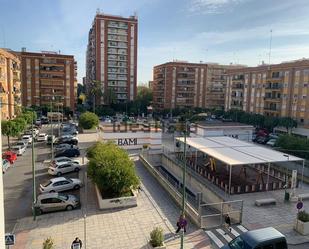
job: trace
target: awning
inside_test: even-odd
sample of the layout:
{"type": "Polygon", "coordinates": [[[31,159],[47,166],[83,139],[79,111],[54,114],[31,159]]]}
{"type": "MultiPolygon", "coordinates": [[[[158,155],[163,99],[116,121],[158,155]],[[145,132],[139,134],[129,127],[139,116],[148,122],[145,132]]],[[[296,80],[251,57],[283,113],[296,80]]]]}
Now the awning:
{"type": "MultiPolygon", "coordinates": [[[[186,143],[190,146],[228,165],[244,165],[248,164],[271,163],[281,162],[296,161],[303,161],[304,159],[300,158],[277,151],[251,143],[225,136],[219,137],[190,137],[186,139],[186,143]]],[[[185,138],[181,137],[175,139],[183,143],[185,138]]]]}

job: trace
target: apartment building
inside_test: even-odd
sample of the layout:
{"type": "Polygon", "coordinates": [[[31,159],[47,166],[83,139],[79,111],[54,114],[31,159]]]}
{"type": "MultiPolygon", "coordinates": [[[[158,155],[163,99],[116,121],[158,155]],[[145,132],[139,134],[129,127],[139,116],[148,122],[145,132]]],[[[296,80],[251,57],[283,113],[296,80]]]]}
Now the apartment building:
{"type": "Polygon", "coordinates": [[[21,67],[20,66],[20,61],[18,57],[13,53],[9,50],[4,49],[0,49],[0,95],[2,120],[12,119],[17,116],[18,111],[21,106],[21,92],[20,71],[21,67]]]}
{"type": "Polygon", "coordinates": [[[97,104],[109,104],[110,96],[106,96],[112,92],[116,102],[121,103],[134,100],[137,92],[137,47],[138,21],[136,16],[131,16],[127,18],[99,13],[97,13],[95,17],[91,28],[89,32],[86,59],[86,87],[88,94],[90,94],[90,90],[93,85],[93,80],[101,83],[101,98],[96,98],[97,104]]]}
{"type": "Polygon", "coordinates": [[[213,63],[191,63],[184,61],[175,61],[162,64],[154,67],[153,72],[153,80],[152,84],[153,92],[153,105],[156,110],[199,107],[204,108],[215,108],[224,109],[224,102],[226,79],[226,70],[232,68],[238,68],[243,67],[238,65],[221,65],[213,63]]]}
{"type": "Polygon", "coordinates": [[[21,59],[21,64],[22,68],[21,72],[22,92],[22,102],[23,106],[49,106],[52,102],[60,106],[70,108],[71,112],[75,110],[77,98],[77,64],[72,55],[64,55],[56,52],[42,51],[41,53],[27,52],[24,47],[21,52],[17,52],[21,59]]]}
{"type": "Polygon", "coordinates": [[[267,116],[280,117],[290,117],[297,120],[300,124],[309,125],[309,59],[304,59],[272,65],[262,65],[255,67],[228,70],[225,104],[225,110],[233,109],[239,109],[248,112],[262,114],[267,116]]]}

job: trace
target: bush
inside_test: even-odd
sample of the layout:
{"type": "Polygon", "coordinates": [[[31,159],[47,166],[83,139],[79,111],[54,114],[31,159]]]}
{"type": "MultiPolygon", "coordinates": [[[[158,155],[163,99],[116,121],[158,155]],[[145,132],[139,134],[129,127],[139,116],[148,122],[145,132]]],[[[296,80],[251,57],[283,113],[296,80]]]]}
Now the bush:
{"type": "Polygon", "coordinates": [[[309,214],[305,211],[300,211],[298,214],[298,219],[303,222],[309,222],[309,214]]]}
{"type": "Polygon", "coordinates": [[[49,237],[48,239],[47,237],[43,243],[43,249],[54,249],[55,247],[54,248],[54,243],[53,239],[49,237]]]}
{"type": "Polygon", "coordinates": [[[150,234],[150,244],[154,247],[164,246],[163,245],[164,237],[163,233],[163,229],[159,227],[157,227],[153,229],[150,234]]]}
{"type": "Polygon", "coordinates": [[[80,126],[85,129],[90,129],[96,126],[98,126],[99,122],[99,119],[97,115],[91,112],[85,112],[80,116],[79,123],[80,126]]]}
{"type": "Polygon", "coordinates": [[[111,142],[107,143],[97,142],[96,144],[89,148],[87,152],[87,156],[90,160],[88,168],[88,175],[92,180],[98,187],[101,193],[104,198],[112,198],[124,196],[127,196],[131,194],[131,188],[136,188],[139,184],[139,180],[135,172],[134,164],[132,160],[131,161],[127,153],[127,152],[111,142]]]}

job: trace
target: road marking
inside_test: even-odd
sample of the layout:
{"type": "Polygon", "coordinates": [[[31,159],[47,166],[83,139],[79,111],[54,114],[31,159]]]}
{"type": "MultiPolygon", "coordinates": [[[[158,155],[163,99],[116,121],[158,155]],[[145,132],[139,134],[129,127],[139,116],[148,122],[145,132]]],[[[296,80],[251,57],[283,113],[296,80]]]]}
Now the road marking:
{"type": "Polygon", "coordinates": [[[231,228],[231,233],[236,237],[240,235],[235,229],[231,228]]]}
{"type": "Polygon", "coordinates": [[[236,226],[239,228],[237,229],[239,229],[243,232],[247,232],[248,230],[244,227],[241,225],[236,226]]]}
{"type": "Polygon", "coordinates": [[[224,237],[224,239],[228,242],[229,242],[233,239],[227,234],[224,233],[226,232],[221,229],[216,229],[217,232],[224,237]]]}
{"type": "Polygon", "coordinates": [[[214,241],[216,245],[220,248],[224,246],[224,244],[219,240],[215,234],[210,231],[205,231],[207,234],[212,240],[213,241],[214,241]]]}

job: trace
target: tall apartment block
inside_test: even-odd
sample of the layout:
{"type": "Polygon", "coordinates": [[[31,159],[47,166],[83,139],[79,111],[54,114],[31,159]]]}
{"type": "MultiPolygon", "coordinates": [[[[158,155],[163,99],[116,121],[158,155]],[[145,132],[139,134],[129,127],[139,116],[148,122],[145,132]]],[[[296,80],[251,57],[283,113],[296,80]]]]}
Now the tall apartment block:
{"type": "Polygon", "coordinates": [[[215,108],[224,109],[224,102],[226,79],[226,70],[232,68],[238,68],[241,66],[233,65],[221,65],[213,63],[204,64],[202,63],[191,63],[178,61],[174,61],[159,65],[154,67],[153,72],[153,80],[152,84],[153,92],[153,105],[156,110],[179,108],[190,108],[194,107],[209,108],[215,108]]]}
{"type": "Polygon", "coordinates": [[[240,109],[247,112],[262,114],[267,116],[280,117],[290,117],[297,120],[299,123],[309,125],[309,60],[305,59],[301,60],[288,62],[272,65],[262,65],[255,67],[251,67],[239,69],[228,70],[227,87],[227,91],[225,101],[225,110],[233,109],[240,109]]]}
{"type": "Polygon", "coordinates": [[[8,50],[0,49],[0,95],[2,120],[6,120],[11,119],[17,116],[18,109],[20,109],[21,105],[21,92],[20,71],[21,67],[19,58],[15,54],[8,50]]]}
{"type": "Polygon", "coordinates": [[[113,92],[117,102],[121,103],[134,100],[137,90],[137,37],[138,21],[136,16],[131,16],[127,18],[116,16],[97,13],[95,17],[91,28],[89,32],[86,60],[86,87],[88,90],[88,95],[94,80],[101,83],[102,98],[97,101],[100,104],[108,104],[106,94],[113,92]]]}
{"type": "Polygon", "coordinates": [[[22,71],[21,69],[22,95],[22,102],[23,106],[49,106],[52,102],[65,107],[69,108],[73,111],[76,107],[77,95],[77,64],[72,55],[65,55],[58,53],[44,51],[40,53],[28,52],[23,48],[22,52],[18,52],[21,59],[22,71]]]}

